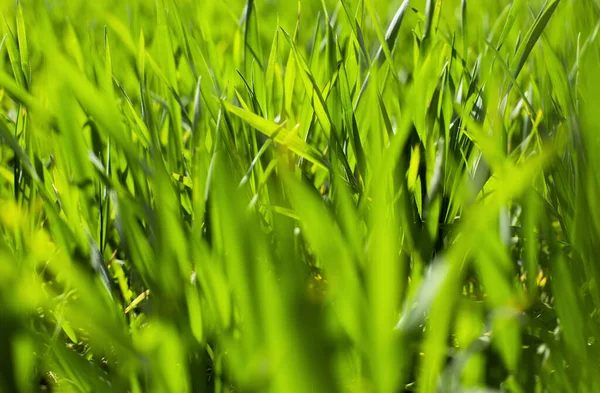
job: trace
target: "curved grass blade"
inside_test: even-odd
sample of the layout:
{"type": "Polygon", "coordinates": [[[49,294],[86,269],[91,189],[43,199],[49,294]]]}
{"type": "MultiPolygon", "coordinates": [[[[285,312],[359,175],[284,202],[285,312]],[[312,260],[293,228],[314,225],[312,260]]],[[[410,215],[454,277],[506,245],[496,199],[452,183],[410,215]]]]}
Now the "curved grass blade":
{"type": "Polygon", "coordinates": [[[304,158],[323,169],[329,169],[330,165],[326,160],[316,149],[305,142],[296,135],[291,135],[290,132],[280,132],[282,127],[281,125],[257,115],[247,110],[237,107],[230,103],[222,101],[223,105],[227,110],[241,119],[260,132],[269,137],[274,137],[276,142],[288,147],[293,152],[304,158]]]}
{"type": "MultiPolygon", "coordinates": [[[[400,6],[396,12],[389,25],[385,35],[385,43],[390,53],[393,51],[398,34],[400,28],[404,17],[407,10],[410,4],[410,0],[405,0],[400,6]]],[[[383,47],[383,42],[375,56],[375,61],[382,61],[381,56],[384,50],[383,47]]]]}
{"type": "Polygon", "coordinates": [[[544,30],[560,2],[560,0],[553,0],[549,5],[540,12],[534,23],[527,33],[515,56],[516,62],[511,69],[514,79],[517,78],[528,57],[544,30]]]}

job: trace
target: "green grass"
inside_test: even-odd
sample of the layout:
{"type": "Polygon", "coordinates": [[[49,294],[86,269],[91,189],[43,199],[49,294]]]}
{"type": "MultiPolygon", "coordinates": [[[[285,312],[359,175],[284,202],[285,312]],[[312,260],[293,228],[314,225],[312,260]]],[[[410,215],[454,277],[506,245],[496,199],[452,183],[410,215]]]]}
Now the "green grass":
{"type": "Polygon", "coordinates": [[[322,0],[278,1],[106,0],[0,0],[2,40],[0,46],[0,392],[384,392],[600,392],[600,245],[600,73],[600,3],[596,0],[322,0]]]}

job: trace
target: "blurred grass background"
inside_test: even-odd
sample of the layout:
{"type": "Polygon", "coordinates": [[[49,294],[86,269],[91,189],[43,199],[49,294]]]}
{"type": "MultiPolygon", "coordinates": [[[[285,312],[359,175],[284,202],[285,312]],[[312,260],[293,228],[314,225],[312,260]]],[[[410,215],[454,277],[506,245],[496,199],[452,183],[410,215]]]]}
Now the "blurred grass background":
{"type": "Polygon", "coordinates": [[[600,5],[596,0],[498,1],[443,0],[157,1],[2,0],[0,54],[0,392],[591,392],[600,391],[599,308],[600,173],[598,123],[600,116],[600,5]]]}

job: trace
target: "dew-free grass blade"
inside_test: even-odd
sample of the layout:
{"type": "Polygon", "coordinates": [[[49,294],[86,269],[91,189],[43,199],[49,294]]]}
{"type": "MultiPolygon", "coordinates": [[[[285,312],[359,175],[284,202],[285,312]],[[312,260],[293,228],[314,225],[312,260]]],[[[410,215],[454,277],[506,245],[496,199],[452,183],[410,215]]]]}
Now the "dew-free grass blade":
{"type": "Polygon", "coordinates": [[[539,15],[535,19],[534,23],[528,31],[523,41],[519,47],[515,56],[516,63],[511,64],[511,71],[515,79],[517,78],[535,45],[539,39],[559,4],[561,0],[552,0],[545,8],[541,10],[539,15]]]}
{"type": "MultiPolygon", "coordinates": [[[[410,0],[405,0],[400,6],[391,21],[385,34],[385,44],[390,52],[392,52],[405,14],[410,4],[410,0]]],[[[381,61],[384,48],[383,50],[383,43],[375,55],[375,61],[381,61]]]]}
{"type": "Polygon", "coordinates": [[[274,137],[277,142],[286,146],[295,153],[323,169],[329,169],[330,165],[315,148],[309,145],[291,132],[279,132],[283,126],[266,119],[251,112],[235,106],[227,102],[222,103],[228,111],[237,116],[268,137],[274,137]]]}

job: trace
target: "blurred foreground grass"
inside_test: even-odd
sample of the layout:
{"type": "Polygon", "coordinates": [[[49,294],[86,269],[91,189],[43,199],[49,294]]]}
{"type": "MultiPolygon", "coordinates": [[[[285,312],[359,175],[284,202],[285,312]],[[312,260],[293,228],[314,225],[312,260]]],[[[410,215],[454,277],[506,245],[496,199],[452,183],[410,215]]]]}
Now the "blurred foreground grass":
{"type": "Polygon", "coordinates": [[[0,392],[435,392],[600,392],[600,265],[600,41],[600,7],[596,0],[501,1],[439,0],[240,1],[142,0],[2,0],[0,58],[0,392]]]}

